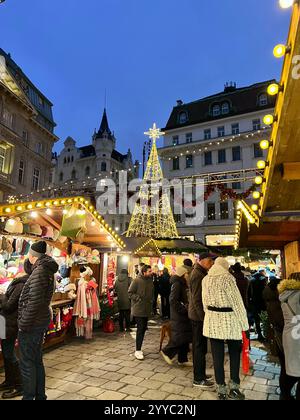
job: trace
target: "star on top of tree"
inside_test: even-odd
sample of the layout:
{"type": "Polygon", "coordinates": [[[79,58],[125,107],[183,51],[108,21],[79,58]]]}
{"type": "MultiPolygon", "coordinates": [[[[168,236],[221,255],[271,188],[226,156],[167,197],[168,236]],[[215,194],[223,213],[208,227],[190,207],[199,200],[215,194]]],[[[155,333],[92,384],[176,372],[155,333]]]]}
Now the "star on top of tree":
{"type": "Polygon", "coordinates": [[[144,133],[145,135],[150,136],[148,137],[154,141],[155,141],[161,137],[162,136],[166,134],[163,132],[158,128],[157,127],[155,123],[153,125],[153,128],[150,128],[149,131],[144,133]]]}

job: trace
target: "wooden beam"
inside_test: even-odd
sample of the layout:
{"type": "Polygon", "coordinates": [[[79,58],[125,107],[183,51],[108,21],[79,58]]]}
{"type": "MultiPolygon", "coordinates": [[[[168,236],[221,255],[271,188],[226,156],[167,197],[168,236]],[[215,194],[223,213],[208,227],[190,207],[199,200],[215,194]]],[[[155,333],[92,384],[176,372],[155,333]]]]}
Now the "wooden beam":
{"type": "Polygon", "coordinates": [[[295,180],[300,180],[300,162],[287,162],[283,163],[283,180],[288,180],[286,181],[295,180]]]}
{"type": "Polygon", "coordinates": [[[56,229],[60,231],[61,229],[61,225],[54,220],[52,219],[54,218],[52,218],[46,214],[39,213],[39,217],[40,217],[51,225],[56,229]]]}

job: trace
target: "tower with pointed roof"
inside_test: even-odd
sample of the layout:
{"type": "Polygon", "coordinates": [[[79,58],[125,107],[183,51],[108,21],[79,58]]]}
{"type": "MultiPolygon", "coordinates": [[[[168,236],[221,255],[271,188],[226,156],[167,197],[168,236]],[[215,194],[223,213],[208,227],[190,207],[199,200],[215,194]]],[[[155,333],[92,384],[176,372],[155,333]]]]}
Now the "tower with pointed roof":
{"type": "Polygon", "coordinates": [[[116,144],[116,140],[109,126],[106,109],[105,107],[103,114],[101,123],[98,132],[95,132],[93,136],[93,145],[95,149],[96,157],[96,167],[98,171],[106,172],[110,172],[112,170],[111,165],[111,157],[115,148],[116,144]]]}

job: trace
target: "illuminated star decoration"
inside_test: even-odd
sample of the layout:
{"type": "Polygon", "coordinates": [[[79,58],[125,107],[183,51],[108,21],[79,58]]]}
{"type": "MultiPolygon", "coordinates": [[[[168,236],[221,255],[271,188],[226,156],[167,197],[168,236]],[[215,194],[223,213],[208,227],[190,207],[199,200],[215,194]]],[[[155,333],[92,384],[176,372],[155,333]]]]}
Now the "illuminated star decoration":
{"type": "Polygon", "coordinates": [[[145,135],[150,136],[148,137],[154,141],[154,142],[162,136],[166,134],[163,132],[158,128],[157,127],[155,123],[153,125],[153,128],[150,128],[149,131],[144,133],[145,135]]]}

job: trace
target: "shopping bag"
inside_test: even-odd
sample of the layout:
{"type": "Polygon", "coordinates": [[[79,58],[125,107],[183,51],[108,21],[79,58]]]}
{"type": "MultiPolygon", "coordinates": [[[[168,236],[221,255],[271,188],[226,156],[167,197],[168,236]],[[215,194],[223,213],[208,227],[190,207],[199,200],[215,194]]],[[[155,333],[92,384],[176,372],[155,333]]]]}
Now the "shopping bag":
{"type": "Polygon", "coordinates": [[[103,329],[104,333],[114,333],[115,329],[115,327],[113,319],[109,318],[107,318],[107,319],[103,321],[103,329]]]}
{"type": "Polygon", "coordinates": [[[243,332],[243,340],[242,359],[242,365],[243,371],[245,375],[249,374],[250,366],[250,353],[249,349],[250,345],[250,341],[247,337],[247,336],[246,332],[243,332]]]}

